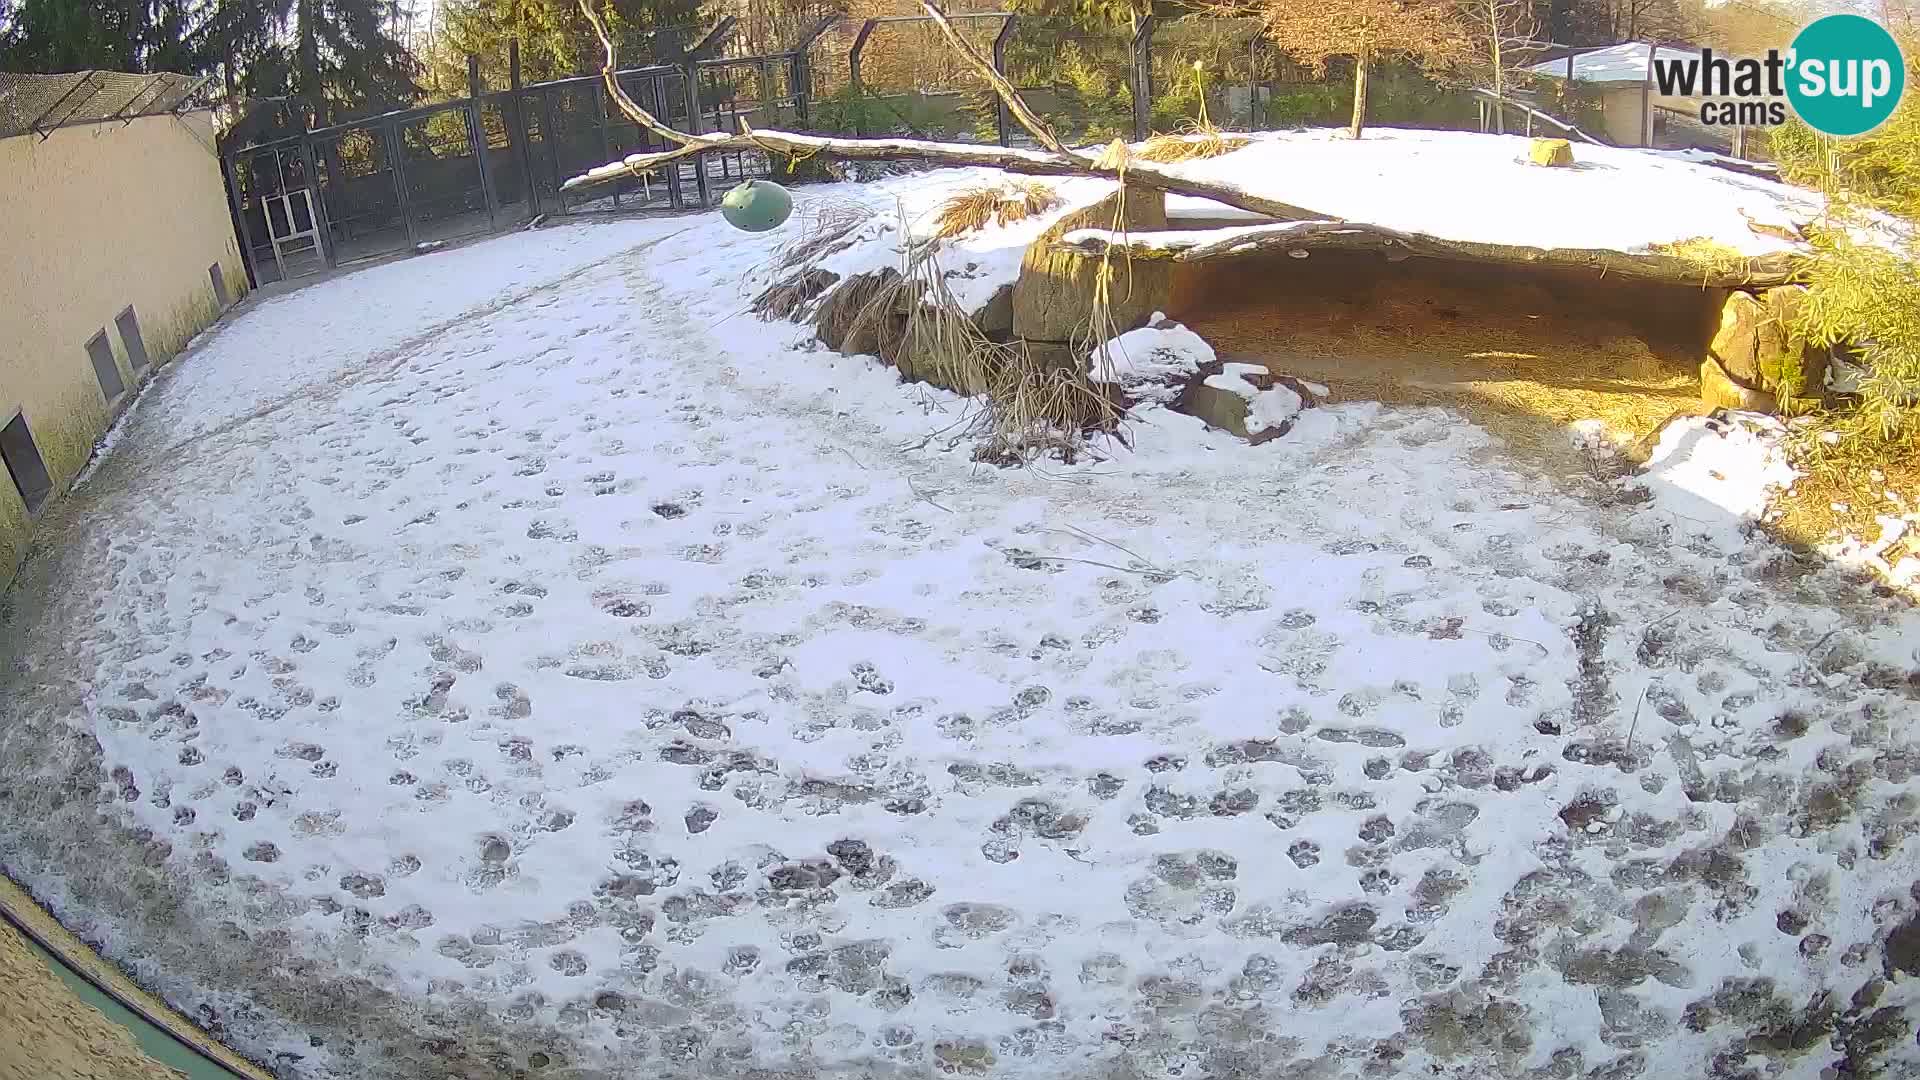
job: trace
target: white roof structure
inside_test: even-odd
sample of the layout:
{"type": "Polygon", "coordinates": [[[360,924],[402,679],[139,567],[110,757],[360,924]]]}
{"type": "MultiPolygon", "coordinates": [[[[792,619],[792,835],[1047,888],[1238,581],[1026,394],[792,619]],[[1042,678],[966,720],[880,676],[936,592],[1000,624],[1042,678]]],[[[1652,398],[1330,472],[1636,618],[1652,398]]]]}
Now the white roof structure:
{"type": "MultiPolygon", "coordinates": [[[[1660,47],[1644,42],[1630,42],[1573,55],[1573,80],[1580,82],[1642,82],[1649,72],[1649,52],[1660,47]]],[[[1568,59],[1564,57],[1533,65],[1530,71],[1565,79],[1568,71],[1568,59]]],[[[1669,52],[1680,52],[1668,46],[1669,52]]]]}

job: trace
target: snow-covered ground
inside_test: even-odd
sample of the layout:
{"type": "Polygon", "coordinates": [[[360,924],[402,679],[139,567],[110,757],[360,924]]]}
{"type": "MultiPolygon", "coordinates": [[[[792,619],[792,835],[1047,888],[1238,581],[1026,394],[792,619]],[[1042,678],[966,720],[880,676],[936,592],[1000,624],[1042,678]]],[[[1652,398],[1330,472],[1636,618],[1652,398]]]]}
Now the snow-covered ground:
{"type": "MultiPolygon", "coordinates": [[[[1248,134],[1249,145],[1220,157],[1157,167],[1173,176],[1222,183],[1329,218],[1372,224],[1451,241],[1545,248],[1601,249],[1640,254],[1689,241],[1705,242],[1755,257],[1804,247],[1790,238],[1797,228],[1824,217],[1826,207],[1819,193],[1719,167],[1679,153],[1577,143],[1571,167],[1539,167],[1528,161],[1529,137],[1453,131],[1376,128],[1357,141],[1332,128],[1248,134]]],[[[1899,246],[1912,240],[1912,226],[1888,215],[1856,211],[1848,226],[1860,242],[1899,246]]],[[[1192,196],[1172,196],[1167,209],[1175,224],[1198,217],[1218,222],[1260,217],[1243,210],[1192,196]]],[[[624,174],[624,166],[612,162],[573,179],[570,184],[624,174]]],[[[1058,162],[1040,150],[1003,150],[1010,158],[1058,162]]],[[[905,149],[931,145],[921,140],[879,140],[905,149]]],[[[954,170],[950,175],[989,175],[987,170],[954,170]]]]}
{"type": "MultiPolygon", "coordinates": [[[[1255,448],[1153,407],[1097,462],[996,471],[951,441],[960,402],[744,314],[779,235],[743,237],[709,217],[523,233],[315,285],[248,311],[166,372],[92,480],[54,515],[0,622],[0,860],[106,951],[289,1077],[923,1076],[1819,1076],[1830,1066],[1916,1070],[1920,616],[1747,534],[1752,477],[1696,455],[1744,435],[1701,421],[1679,430],[1643,479],[1571,493],[1504,464],[1491,437],[1447,412],[1350,405],[1306,410],[1285,436],[1255,448]]],[[[860,194],[925,196],[911,181],[860,194]]]]}
{"type": "MultiPolygon", "coordinates": [[[[1762,255],[1794,247],[1777,232],[1821,217],[1824,203],[1816,192],[1640,149],[1576,144],[1573,167],[1543,168],[1527,162],[1529,138],[1460,132],[1392,129],[1373,131],[1357,142],[1336,131],[1316,130],[1261,135],[1235,154],[1168,167],[1175,175],[1238,182],[1246,189],[1328,215],[1451,240],[1524,246],[1606,249],[1635,253],[1688,240],[1707,240],[1749,255],[1762,255]]],[[[1866,235],[1890,243],[1905,233],[1895,221],[1875,216],[1866,235]]]]}

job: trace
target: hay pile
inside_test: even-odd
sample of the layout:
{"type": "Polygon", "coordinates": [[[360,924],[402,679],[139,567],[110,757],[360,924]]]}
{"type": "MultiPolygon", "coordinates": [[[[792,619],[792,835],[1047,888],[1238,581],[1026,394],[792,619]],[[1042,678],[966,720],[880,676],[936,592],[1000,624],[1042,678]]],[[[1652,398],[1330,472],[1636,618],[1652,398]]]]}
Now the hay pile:
{"type": "MultiPolygon", "coordinates": [[[[1116,430],[1122,412],[1116,393],[1089,381],[1081,352],[1065,341],[1028,342],[1013,338],[1016,287],[1010,280],[978,311],[967,310],[953,294],[943,260],[954,239],[985,229],[1012,225],[1060,210],[1064,202],[1052,186],[1013,180],[961,190],[938,205],[925,236],[901,226],[904,215],[824,216],[803,226],[800,237],[775,258],[774,282],[755,299],[753,309],[762,319],[809,320],[823,345],[845,354],[878,356],[904,375],[973,399],[955,431],[981,441],[976,457],[999,464],[1015,464],[1044,453],[1072,459],[1090,433],[1116,430]],[[817,262],[861,242],[897,244],[907,235],[898,265],[840,277],[817,262]]],[[[1102,210],[1102,225],[1115,215],[1109,198],[1086,211],[1102,210]]]]}
{"type": "Polygon", "coordinates": [[[812,303],[839,281],[839,274],[820,268],[810,268],[790,275],[774,283],[757,295],[751,305],[752,312],[763,320],[790,320],[800,317],[812,303]]]}
{"type": "Polygon", "coordinates": [[[1062,204],[1061,197],[1050,187],[1039,182],[1010,180],[1003,184],[974,186],[945,199],[934,214],[933,240],[946,240],[980,230],[990,224],[1007,225],[1026,220],[1057,208],[1062,204]]]}
{"type": "Polygon", "coordinates": [[[1249,145],[1251,140],[1241,136],[1227,134],[1209,126],[1196,126],[1192,130],[1177,134],[1157,134],[1131,150],[1133,159],[1162,164],[1173,164],[1221,157],[1249,145]]]}

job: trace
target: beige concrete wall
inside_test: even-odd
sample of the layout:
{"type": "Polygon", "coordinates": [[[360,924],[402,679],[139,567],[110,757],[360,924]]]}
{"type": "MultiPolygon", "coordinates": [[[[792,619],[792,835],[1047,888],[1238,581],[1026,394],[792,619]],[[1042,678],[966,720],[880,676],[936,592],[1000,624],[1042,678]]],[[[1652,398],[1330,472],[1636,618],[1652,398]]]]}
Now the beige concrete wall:
{"type": "Polygon", "coordinates": [[[1646,102],[1641,82],[1628,85],[1608,86],[1602,95],[1603,131],[1609,141],[1618,146],[1635,147],[1642,145],[1644,135],[1646,102]]]}
{"type": "MultiPolygon", "coordinates": [[[[208,267],[221,263],[231,299],[244,292],[246,279],[227,208],[209,113],[79,126],[0,140],[0,426],[21,409],[52,477],[54,494],[40,510],[44,512],[84,466],[98,437],[143,381],[217,315],[208,267]],[[105,400],[86,351],[86,342],[104,328],[128,390],[112,404],[105,400]],[[152,365],[134,373],[114,319],[129,304],[134,306],[152,365]]],[[[0,473],[0,586],[12,579],[33,524],[14,485],[0,473]]]]}

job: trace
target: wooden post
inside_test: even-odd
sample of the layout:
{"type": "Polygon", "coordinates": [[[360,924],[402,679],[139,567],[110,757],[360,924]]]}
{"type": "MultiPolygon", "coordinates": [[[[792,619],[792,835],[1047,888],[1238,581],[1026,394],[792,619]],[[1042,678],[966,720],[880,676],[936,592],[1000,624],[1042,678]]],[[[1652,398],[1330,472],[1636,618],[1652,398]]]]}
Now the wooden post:
{"type": "Polygon", "coordinates": [[[1642,98],[1642,131],[1641,146],[1650,148],[1653,144],[1653,107],[1651,97],[1651,88],[1653,77],[1654,56],[1657,52],[1657,45],[1650,44],[1646,71],[1643,77],[1642,98]]]}
{"type": "Polygon", "coordinates": [[[853,112],[854,137],[864,137],[865,88],[862,78],[861,56],[866,44],[878,22],[878,18],[869,18],[863,22],[849,51],[848,61],[850,86],[856,103],[853,112]]]}
{"type": "MultiPolygon", "coordinates": [[[[1371,58],[1370,43],[1363,43],[1359,52],[1355,59],[1355,79],[1352,118],[1349,128],[1350,136],[1356,139],[1360,138],[1364,128],[1367,105],[1369,68],[1371,58]]],[[[1499,103],[1495,102],[1494,109],[1498,108],[1499,103]]]]}
{"type": "MultiPolygon", "coordinates": [[[[1005,56],[1006,48],[1014,29],[1018,15],[1008,13],[992,45],[992,66],[996,73],[1006,76],[1005,56]]],[[[1004,147],[1010,145],[1010,134],[1011,122],[1010,111],[1005,101],[996,95],[996,131],[998,144],[1004,147]]]]}
{"type": "Polygon", "coordinates": [[[1257,32],[1249,40],[1248,93],[1248,107],[1247,130],[1259,130],[1257,105],[1258,69],[1258,62],[1257,58],[1260,36],[1257,32]]]}
{"type": "Polygon", "coordinates": [[[1132,39],[1130,53],[1132,62],[1131,85],[1133,100],[1133,132],[1135,141],[1144,141],[1150,135],[1152,83],[1151,62],[1151,44],[1157,24],[1157,16],[1149,14],[1143,18],[1132,39]]]}

